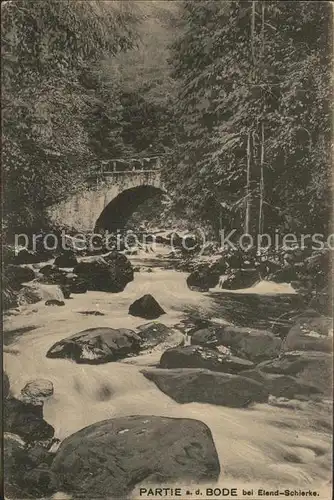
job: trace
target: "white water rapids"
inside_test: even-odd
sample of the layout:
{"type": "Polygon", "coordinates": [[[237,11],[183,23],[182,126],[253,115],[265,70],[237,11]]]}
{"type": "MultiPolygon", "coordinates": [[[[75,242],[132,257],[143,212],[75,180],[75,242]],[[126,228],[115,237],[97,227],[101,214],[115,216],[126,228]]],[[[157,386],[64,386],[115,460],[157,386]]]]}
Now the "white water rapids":
{"type": "Polygon", "coordinates": [[[266,404],[257,405],[247,409],[236,409],[199,403],[179,404],[163,393],[140,373],[144,363],[153,364],[149,358],[138,359],[138,365],[127,362],[113,362],[102,365],[80,365],[68,360],[46,358],[46,353],[53,344],[63,338],[85,329],[100,326],[134,328],[148,321],[128,315],[129,304],[146,293],[151,293],[167,313],[158,320],[167,325],[175,325],[185,317],[184,309],[189,306],[208,311],[213,307],[210,295],[191,291],[187,288],[184,273],[168,270],[155,269],[153,273],[141,272],[135,274],[135,278],[122,293],[116,294],[97,292],[75,295],[62,307],[47,307],[42,303],[21,307],[19,313],[5,316],[5,330],[9,332],[23,327],[26,331],[13,337],[5,350],[5,369],[9,376],[12,394],[17,395],[28,381],[39,378],[51,380],[54,386],[54,395],[44,405],[44,417],[55,429],[55,437],[62,439],[90,424],[109,418],[138,414],[157,415],[198,419],[206,423],[211,430],[220,460],[222,473],[221,478],[222,484],[240,484],[301,487],[324,486],[329,481],[331,464],[331,443],[329,427],[330,411],[325,404],[294,401],[287,407],[279,407],[266,404]],[[85,316],[77,312],[98,309],[106,316],[85,316]]]}

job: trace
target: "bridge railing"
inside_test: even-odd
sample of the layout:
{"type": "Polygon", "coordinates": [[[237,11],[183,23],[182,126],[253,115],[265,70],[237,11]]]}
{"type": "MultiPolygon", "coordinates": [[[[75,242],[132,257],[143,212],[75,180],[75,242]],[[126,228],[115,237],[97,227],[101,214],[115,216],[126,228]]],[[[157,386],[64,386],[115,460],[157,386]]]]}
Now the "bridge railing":
{"type": "Polygon", "coordinates": [[[107,175],[119,173],[144,172],[153,172],[159,170],[161,167],[161,156],[152,156],[150,157],[137,158],[127,159],[118,159],[102,160],[99,166],[97,166],[94,170],[101,175],[107,175]]]}

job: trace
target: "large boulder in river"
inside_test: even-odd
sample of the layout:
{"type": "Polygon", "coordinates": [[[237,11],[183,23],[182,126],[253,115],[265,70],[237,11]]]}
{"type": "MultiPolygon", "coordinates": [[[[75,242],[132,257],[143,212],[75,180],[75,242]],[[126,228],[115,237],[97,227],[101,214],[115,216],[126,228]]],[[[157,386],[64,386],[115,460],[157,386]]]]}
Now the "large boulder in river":
{"type": "Polygon", "coordinates": [[[138,334],[141,339],[141,350],[149,350],[154,348],[158,346],[165,349],[169,347],[180,346],[184,341],[184,337],[183,333],[175,328],[168,326],[158,322],[150,322],[140,326],[136,329],[136,333],[138,334]]]}
{"type": "Polygon", "coordinates": [[[230,338],[230,342],[226,344],[233,349],[237,354],[252,361],[257,362],[270,358],[276,357],[281,350],[282,340],[269,331],[256,329],[238,327],[227,325],[220,332],[220,344],[226,345],[225,339],[230,338]]]}
{"type": "Polygon", "coordinates": [[[5,399],[4,410],[4,431],[17,434],[28,442],[39,441],[46,440],[53,437],[54,433],[54,428],[43,419],[43,407],[39,405],[35,405],[18,400],[14,398],[5,399]]]}
{"type": "Polygon", "coordinates": [[[253,368],[255,364],[250,361],[242,359],[232,355],[219,353],[219,351],[201,346],[191,346],[180,347],[169,349],[163,353],[160,362],[160,368],[202,368],[227,373],[236,373],[253,368]]]}
{"type": "Polygon", "coordinates": [[[111,252],[111,253],[102,257],[93,257],[88,260],[81,262],[76,266],[74,267],[73,271],[80,279],[86,283],[88,290],[102,291],[115,293],[123,291],[125,287],[134,278],[133,268],[127,257],[117,252],[111,252]]]}
{"type": "Polygon", "coordinates": [[[60,286],[56,285],[50,285],[44,284],[37,282],[33,282],[24,285],[21,289],[18,294],[18,305],[34,304],[40,301],[55,300],[62,301],[64,300],[64,296],[60,286]]]}
{"type": "Polygon", "coordinates": [[[37,379],[27,383],[21,391],[21,400],[36,405],[42,405],[46,399],[53,395],[54,390],[52,382],[46,379],[37,379]]]}
{"type": "Polygon", "coordinates": [[[75,267],[78,263],[77,259],[73,251],[72,250],[68,250],[57,256],[54,262],[54,265],[63,268],[71,268],[75,267]]]}
{"type": "Polygon", "coordinates": [[[107,261],[111,268],[115,268],[117,270],[122,271],[124,275],[129,281],[133,281],[133,267],[131,263],[127,257],[121,253],[117,251],[111,251],[111,252],[103,256],[106,261],[107,261]]]}
{"type": "Polygon", "coordinates": [[[318,351],[291,351],[283,354],[278,358],[260,363],[257,368],[265,373],[291,375],[296,378],[299,382],[313,386],[326,395],[332,396],[332,354],[318,351]]]}
{"type": "Polygon", "coordinates": [[[295,320],[295,323],[290,330],[283,344],[283,351],[300,351],[305,350],[316,351],[331,352],[333,347],[333,322],[332,318],[320,315],[315,311],[310,310],[305,312],[295,320]]]}
{"type": "Polygon", "coordinates": [[[214,288],[218,284],[220,275],[222,274],[216,267],[212,268],[213,267],[209,265],[204,265],[199,268],[195,270],[188,276],[186,281],[189,289],[196,291],[207,292],[210,288],[214,288]]]}
{"type": "Polygon", "coordinates": [[[98,422],[83,429],[63,441],[52,464],[52,471],[56,473],[61,482],[61,490],[81,498],[127,498],[138,484],[142,486],[149,483],[166,484],[208,481],[212,483],[218,479],[220,472],[220,467],[216,449],[209,428],[202,422],[196,420],[180,418],[170,418],[150,415],[148,416],[126,416],[98,422]]]}
{"type": "Polygon", "coordinates": [[[159,388],[163,392],[179,403],[188,403],[195,402],[241,408],[246,407],[253,402],[267,402],[269,394],[268,390],[260,383],[254,380],[238,375],[224,373],[202,369],[182,368],[180,369],[147,369],[141,370],[145,377],[154,382],[159,388]]]}
{"type": "Polygon", "coordinates": [[[120,359],[132,354],[138,354],[140,350],[141,340],[139,336],[131,330],[125,329],[114,329],[105,327],[88,329],[66,338],[54,344],[48,351],[46,355],[49,358],[70,358],[78,363],[95,364],[99,364],[120,359]]]}
{"type": "Polygon", "coordinates": [[[234,325],[222,325],[222,326],[203,329],[194,333],[190,342],[195,345],[197,344],[209,346],[216,346],[223,345],[229,347],[236,355],[250,360],[254,362],[258,362],[278,356],[282,344],[282,340],[269,331],[236,326],[234,325]]]}
{"type": "Polygon", "coordinates": [[[147,319],[155,319],[159,317],[165,313],[165,312],[153,296],[149,294],[146,294],[131,304],[129,308],[129,315],[136,316],[147,319]]]}
{"type": "Polygon", "coordinates": [[[216,334],[216,328],[211,326],[212,327],[201,328],[195,331],[191,334],[191,344],[194,345],[200,345],[208,347],[213,347],[218,346],[220,342],[219,339],[219,335],[216,334]]]}

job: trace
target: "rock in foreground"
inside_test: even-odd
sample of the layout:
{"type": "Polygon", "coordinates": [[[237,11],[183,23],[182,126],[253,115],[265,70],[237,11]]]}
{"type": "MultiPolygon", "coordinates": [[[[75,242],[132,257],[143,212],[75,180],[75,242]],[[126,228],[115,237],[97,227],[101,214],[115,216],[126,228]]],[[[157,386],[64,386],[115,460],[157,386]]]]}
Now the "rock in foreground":
{"type": "Polygon", "coordinates": [[[139,317],[147,319],[156,319],[165,313],[165,312],[153,296],[148,293],[140,298],[130,305],[129,310],[130,315],[139,317]]]}
{"type": "Polygon", "coordinates": [[[202,368],[227,373],[236,373],[253,368],[254,364],[250,361],[246,360],[230,355],[222,354],[215,350],[206,347],[189,345],[191,346],[179,347],[170,349],[164,352],[159,363],[161,368],[202,368]]]}
{"type": "Polygon", "coordinates": [[[223,373],[200,369],[183,368],[181,369],[152,369],[142,370],[142,372],[148,379],[153,381],[159,388],[163,392],[179,403],[187,403],[196,402],[227,406],[237,408],[246,407],[253,402],[267,402],[269,394],[268,390],[261,384],[251,379],[242,376],[223,373]]]}
{"type": "Polygon", "coordinates": [[[197,420],[169,418],[156,416],[129,416],[102,421],[85,428],[69,437],[61,445],[52,464],[52,471],[56,473],[61,482],[62,490],[81,498],[119,498],[129,494],[138,483],[147,484],[151,483],[170,484],[177,482],[217,481],[220,471],[219,461],[210,430],[205,424],[197,420]]]}
{"type": "Polygon", "coordinates": [[[62,340],[53,345],[45,355],[50,358],[70,358],[78,363],[99,364],[120,359],[132,354],[138,354],[140,348],[141,338],[131,330],[125,329],[115,329],[104,327],[100,328],[93,328],[85,330],[62,340]]]}

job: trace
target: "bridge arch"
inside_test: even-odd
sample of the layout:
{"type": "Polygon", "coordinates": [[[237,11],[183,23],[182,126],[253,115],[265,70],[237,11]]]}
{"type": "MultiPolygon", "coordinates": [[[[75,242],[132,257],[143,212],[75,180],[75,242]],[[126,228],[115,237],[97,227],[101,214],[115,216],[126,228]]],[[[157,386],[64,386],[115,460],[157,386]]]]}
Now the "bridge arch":
{"type": "Polygon", "coordinates": [[[161,195],[166,193],[163,188],[150,185],[142,185],[138,186],[132,187],[121,192],[109,202],[109,204],[103,209],[96,222],[94,230],[97,233],[106,230],[110,232],[115,232],[124,228],[129,219],[145,201],[161,193],[161,195]]]}
{"type": "Polygon", "coordinates": [[[88,179],[85,188],[49,208],[48,213],[51,221],[58,226],[71,228],[78,232],[89,232],[105,230],[112,231],[123,228],[126,222],[141,204],[146,200],[160,192],[166,194],[161,178],[160,156],[143,159],[132,159],[127,161],[119,160],[110,160],[99,166],[95,174],[88,179]]]}

